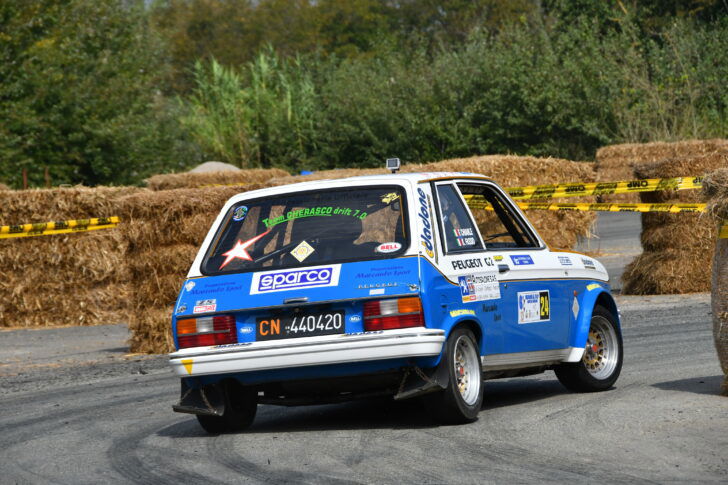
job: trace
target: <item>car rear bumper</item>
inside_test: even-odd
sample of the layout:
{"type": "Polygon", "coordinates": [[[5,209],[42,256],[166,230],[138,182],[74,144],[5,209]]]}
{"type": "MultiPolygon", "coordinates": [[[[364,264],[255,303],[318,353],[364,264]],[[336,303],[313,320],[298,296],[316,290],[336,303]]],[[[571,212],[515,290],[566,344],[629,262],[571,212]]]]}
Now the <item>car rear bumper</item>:
{"type": "Polygon", "coordinates": [[[441,352],[445,337],[443,330],[419,327],[405,329],[330,336],[235,344],[224,346],[184,349],[170,354],[170,363],[175,374],[180,377],[198,376],[289,368],[319,365],[330,365],[402,358],[436,356],[441,352]]]}

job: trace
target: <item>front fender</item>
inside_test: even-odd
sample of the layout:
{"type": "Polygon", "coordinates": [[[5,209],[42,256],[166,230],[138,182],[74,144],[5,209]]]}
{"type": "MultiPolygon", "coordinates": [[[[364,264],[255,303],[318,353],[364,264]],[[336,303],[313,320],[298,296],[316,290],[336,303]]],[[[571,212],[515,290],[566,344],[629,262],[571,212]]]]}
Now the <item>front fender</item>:
{"type": "Polygon", "coordinates": [[[587,284],[583,290],[577,294],[576,299],[579,306],[579,310],[575,320],[575,324],[572,329],[572,334],[570,340],[570,346],[577,348],[584,348],[588,335],[591,319],[595,306],[598,304],[604,307],[613,314],[613,315],[621,332],[621,323],[617,306],[610,292],[609,286],[604,283],[594,281],[587,284]]]}

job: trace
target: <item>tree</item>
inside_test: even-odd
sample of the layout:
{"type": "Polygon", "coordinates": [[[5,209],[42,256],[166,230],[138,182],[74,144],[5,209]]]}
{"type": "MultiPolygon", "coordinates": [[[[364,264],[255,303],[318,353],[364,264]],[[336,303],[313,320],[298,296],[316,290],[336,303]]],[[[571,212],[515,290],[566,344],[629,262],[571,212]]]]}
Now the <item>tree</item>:
{"type": "Polygon", "coordinates": [[[43,167],[49,167],[53,182],[89,184],[130,183],[174,160],[181,143],[169,104],[161,95],[165,80],[163,53],[158,40],[149,29],[143,1],[115,0],[34,0],[26,2],[3,2],[0,7],[0,79],[0,166],[4,180],[18,187],[21,170],[27,167],[31,184],[43,184],[43,167]]]}

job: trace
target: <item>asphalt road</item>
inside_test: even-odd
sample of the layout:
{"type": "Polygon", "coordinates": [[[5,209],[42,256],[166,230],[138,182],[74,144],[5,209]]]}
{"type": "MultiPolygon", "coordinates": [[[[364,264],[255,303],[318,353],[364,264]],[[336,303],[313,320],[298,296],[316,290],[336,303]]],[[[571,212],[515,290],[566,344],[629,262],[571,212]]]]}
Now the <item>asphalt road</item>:
{"type": "Polygon", "coordinates": [[[125,355],[126,327],[120,326],[0,331],[0,483],[215,483],[220,482],[327,483],[494,483],[553,482],[666,483],[725,483],[728,476],[728,398],[718,396],[721,377],[711,337],[709,294],[681,296],[617,297],[623,314],[625,360],[622,374],[614,389],[603,393],[577,394],[566,391],[551,372],[534,377],[487,382],[484,406],[477,422],[462,426],[437,426],[415,401],[396,403],[386,400],[294,408],[261,406],[255,423],[246,433],[206,436],[192,416],[173,413],[170,406],[178,397],[178,383],[166,366],[166,358],[125,355]]]}

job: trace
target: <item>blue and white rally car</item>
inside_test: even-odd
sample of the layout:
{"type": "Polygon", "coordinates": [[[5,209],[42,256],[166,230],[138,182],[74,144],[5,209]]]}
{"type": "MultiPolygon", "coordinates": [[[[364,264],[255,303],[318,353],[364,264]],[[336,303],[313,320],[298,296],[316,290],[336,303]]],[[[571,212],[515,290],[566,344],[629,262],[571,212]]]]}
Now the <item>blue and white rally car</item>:
{"type": "Polygon", "coordinates": [[[181,398],[174,411],[196,414],[203,429],[213,433],[246,428],[253,421],[258,403],[288,405],[324,403],[382,395],[403,399],[420,396],[436,418],[449,424],[474,421],[482,405],[484,379],[529,375],[551,369],[568,389],[582,392],[610,389],[620,374],[623,353],[619,317],[603,265],[588,256],[550,250],[508,194],[488,177],[465,173],[421,173],[380,175],[303,183],[242,193],[228,200],[204,241],[176,303],[172,325],[177,350],[170,355],[171,366],[181,381],[181,398]]]}

